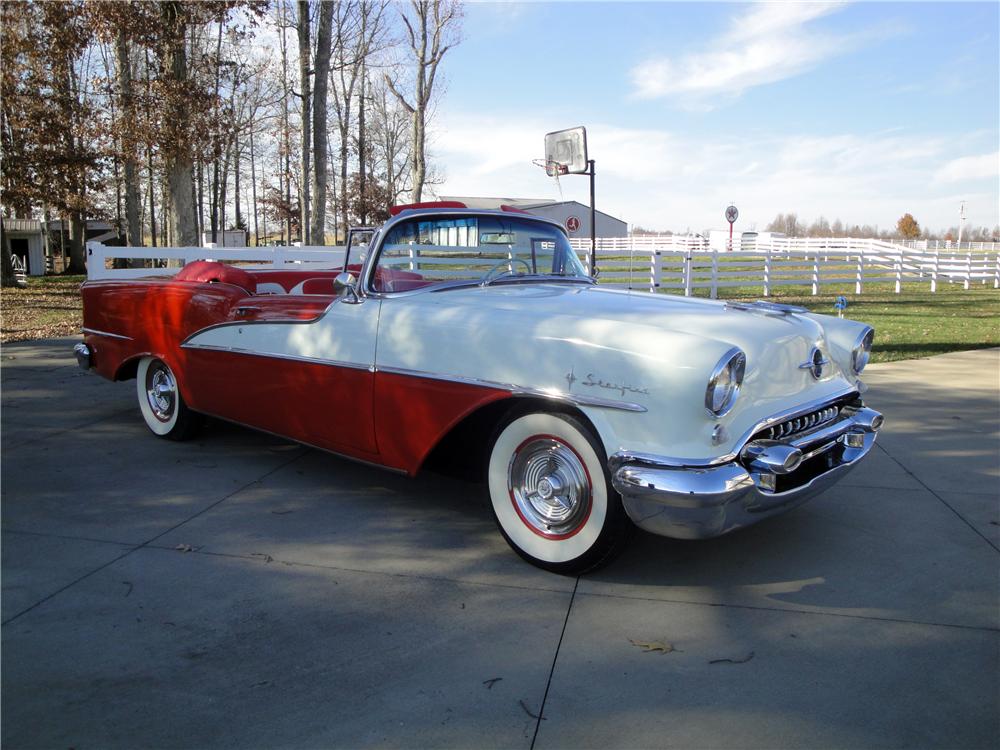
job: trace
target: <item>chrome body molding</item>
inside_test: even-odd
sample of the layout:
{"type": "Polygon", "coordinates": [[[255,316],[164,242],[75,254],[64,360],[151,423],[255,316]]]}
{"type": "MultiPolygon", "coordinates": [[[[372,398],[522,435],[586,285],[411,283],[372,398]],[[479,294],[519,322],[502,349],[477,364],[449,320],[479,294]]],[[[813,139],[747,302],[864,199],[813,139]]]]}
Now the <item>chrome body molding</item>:
{"type": "Polygon", "coordinates": [[[108,332],[86,327],[82,328],[83,333],[122,340],[134,340],[129,336],[108,332]]]}
{"type": "Polygon", "coordinates": [[[810,312],[807,308],[799,306],[771,302],[763,300],[758,300],[751,303],[732,301],[725,302],[725,307],[728,309],[753,312],[783,316],[793,314],[802,314],[810,312]]]}
{"type": "Polygon", "coordinates": [[[676,459],[638,454],[616,453],[609,460],[614,488],[621,494],[626,511],[634,523],[650,532],[674,538],[697,539],[718,536],[797,506],[831,486],[852,469],[872,448],[883,421],[882,414],[859,405],[842,408],[840,419],[786,441],[762,440],[749,442],[741,451],[741,459],[712,464],[676,463],[676,459]]]}
{"type": "Polygon", "coordinates": [[[540,389],[470,377],[401,368],[376,366],[375,371],[411,377],[458,383],[507,391],[516,396],[534,396],[568,402],[577,405],[621,410],[632,412],[647,412],[646,407],[640,404],[566,392],[555,389],[540,389]]]}
{"type": "Polygon", "coordinates": [[[302,356],[284,353],[272,353],[235,347],[187,342],[181,344],[181,348],[188,349],[195,349],[224,352],[264,358],[286,360],[327,366],[374,371],[374,367],[371,365],[337,360],[302,356]]]}

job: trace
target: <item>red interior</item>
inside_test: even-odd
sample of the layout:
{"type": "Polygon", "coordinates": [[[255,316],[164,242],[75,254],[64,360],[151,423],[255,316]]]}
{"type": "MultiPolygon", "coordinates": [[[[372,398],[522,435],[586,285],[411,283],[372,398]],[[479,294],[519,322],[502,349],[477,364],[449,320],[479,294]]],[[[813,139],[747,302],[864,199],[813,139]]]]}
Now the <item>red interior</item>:
{"type": "MultiPolygon", "coordinates": [[[[296,289],[295,295],[334,295],[334,280],[341,271],[337,269],[329,270],[266,270],[252,271],[214,261],[194,261],[186,265],[174,276],[174,280],[204,283],[224,283],[239,287],[256,296],[273,296],[277,290],[256,292],[259,284],[277,284],[287,295],[296,289]]],[[[387,268],[377,268],[372,287],[379,292],[396,292],[413,290],[431,284],[421,274],[409,271],[387,268]]],[[[361,272],[361,264],[350,264],[347,270],[356,276],[361,272]]]]}

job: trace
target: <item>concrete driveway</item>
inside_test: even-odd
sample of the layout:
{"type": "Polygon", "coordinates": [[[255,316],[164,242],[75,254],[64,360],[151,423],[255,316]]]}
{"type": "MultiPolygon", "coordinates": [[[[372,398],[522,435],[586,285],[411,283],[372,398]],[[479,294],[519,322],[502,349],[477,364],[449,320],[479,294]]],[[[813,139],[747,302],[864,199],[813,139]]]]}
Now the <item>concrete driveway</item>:
{"type": "Polygon", "coordinates": [[[495,531],[481,487],[432,475],[410,480],[217,422],[192,443],[177,444],[153,438],[138,417],[133,382],[113,384],[77,370],[68,339],[4,346],[2,358],[2,740],[4,748],[223,747],[997,747],[1000,659],[1000,507],[1000,349],[872,367],[868,401],[887,415],[887,426],[868,462],[836,488],[790,514],[722,539],[684,543],[639,534],[622,558],[602,572],[576,580],[544,573],[520,562],[495,531]]]}

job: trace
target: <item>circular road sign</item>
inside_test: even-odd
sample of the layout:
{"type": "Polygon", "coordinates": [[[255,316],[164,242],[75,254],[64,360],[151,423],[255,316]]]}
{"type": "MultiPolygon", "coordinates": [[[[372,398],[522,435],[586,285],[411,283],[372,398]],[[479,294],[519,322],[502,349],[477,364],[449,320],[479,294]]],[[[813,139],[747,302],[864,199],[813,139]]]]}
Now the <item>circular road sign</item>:
{"type": "Polygon", "coordinates": [[[566,227],[569,232],[575,232],[579,230],[581,224],[579,218],[575,216],[570,216],[566,221],[566,227]]]}
{"type": "Polygon", "coordinates": [[[731,205],[726,208],[725,215],[727,221],[732,224],[736,221],[739,215],[738,209],[733,205],[731,205]]]}

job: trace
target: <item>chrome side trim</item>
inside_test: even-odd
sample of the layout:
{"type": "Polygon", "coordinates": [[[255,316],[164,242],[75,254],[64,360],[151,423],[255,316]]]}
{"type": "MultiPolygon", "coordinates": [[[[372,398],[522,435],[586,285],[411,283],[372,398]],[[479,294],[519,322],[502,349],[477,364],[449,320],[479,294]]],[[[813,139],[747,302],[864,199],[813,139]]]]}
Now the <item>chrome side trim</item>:
{"type": "Polygon", "coordinates": [[[134,340],[130,336],[102,331],[100,330],[87,327],[82,328],[83,333],[123,340],[134,340]]]}
{"type": "Polygon", "coordinates": [[[640,404],[565,392],[554,389],[540,389],[465,376],[453,375],[401,368],[376,366],[376,371],[411,377],[457,383],[508,391],[514,396],[535,396],[572,403],[576,405],[615,409],[633,412],[646,412],[647,408],[640,404]]]}
{"type": "Polygon", "coordinates": [[[299,362],[352,369],[374,371],[373,365],[321,358],[308,357],[297,355],[256,351],[234,347],[207,344],[189,343],[182,343],[180,348],[208,350],[268,358],[295,361],[299,362]]]}

